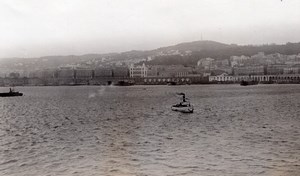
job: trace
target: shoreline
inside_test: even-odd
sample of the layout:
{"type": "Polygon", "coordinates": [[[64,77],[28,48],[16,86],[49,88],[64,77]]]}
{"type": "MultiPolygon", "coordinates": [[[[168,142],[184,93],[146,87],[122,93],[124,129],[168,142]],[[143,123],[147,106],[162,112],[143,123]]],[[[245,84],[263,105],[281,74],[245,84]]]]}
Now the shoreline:
{"type": "MultiPolygon", "coordinates": [[[[102,77],[100,78],[80,78],[82,79],[74,78],[50,78],[46,79],[38,78],[0,78],[0,87],[28,86],[111,86],[109,85],[118,86],[123,86],[146,85],[167,85],[171,86],[188,85],[214,85],[223,84],[239,84],[242,82],[237,80],[233,81],[217,81],[215,80],[211,81],[206,77],[149,77],[141,78],[119,77],[102,77]]],[[[259,81],[258,80],[258,84],[300,84],[300,79],[277,79],[279,80],[259,81]]]]}
{"type": "MultiPolygon", "coordinates": [[[[240,85],[240,83],[204,83],[200,84],[181,84],[177,85],[159,84],[138,84],[125,86],[117,85],[98,85],[90,84],[70,85],[0,85],[0,88],[15,87],[72,87],[93,86],[97,86],[102,87],[100,86],[111,87],[128,87],[147,86],[164,86],[173,87],[184,86],[188,86],[207,85],[240,85]]],[[[286,82],[288,83],[259,83],[255,85],[240,86],[243,87],[251,87],[261,85],[295,85],[300,84],[300,83],[286,82]]]]}

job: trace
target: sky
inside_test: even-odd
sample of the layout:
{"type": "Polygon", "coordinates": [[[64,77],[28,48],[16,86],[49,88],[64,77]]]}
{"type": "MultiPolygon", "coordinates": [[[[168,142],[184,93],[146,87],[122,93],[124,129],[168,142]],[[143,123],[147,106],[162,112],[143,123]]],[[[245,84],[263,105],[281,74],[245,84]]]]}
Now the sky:
{"type": "Polygon", "coordinates": [[[211,40],[229,44],[268,44],[272,43],[283,44],[287,42],[300,42],[300,0],[294,0],[169,0],[25,0],[0,0],[0,58],[15,57],[37,57],[51,55],[78,55],[92,53],[98,53],[119,52],[133,50],[145,50],[187,42],[201,40],[211,40]]]}

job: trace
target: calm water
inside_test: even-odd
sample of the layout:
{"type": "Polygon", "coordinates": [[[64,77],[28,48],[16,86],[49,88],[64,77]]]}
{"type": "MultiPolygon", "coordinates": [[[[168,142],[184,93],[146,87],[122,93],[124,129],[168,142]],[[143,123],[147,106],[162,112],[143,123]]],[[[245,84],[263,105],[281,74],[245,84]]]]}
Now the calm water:
{"type": "MultiPolygon", "coordinates": [[[[22,97],[0,98],[0,176],[55,176],[59,175],[90,176],[108,175],[115,176],[135,175],[140,176],[190,175],[205,176],[300,176],[300,85],[263,85],[243,87],[236,85],[202,85],[200,86],[147,86],[125,87],[21,87],[17,89],[26,95],[22,97]],[[195,106],[195,112],[191,114],[183,114],[171,111],[170,106],[178,101],[175,92],[185,92],[195,106]]],[[[0,88],[0,92],[7,91],[7,88],[0,88]]]]}

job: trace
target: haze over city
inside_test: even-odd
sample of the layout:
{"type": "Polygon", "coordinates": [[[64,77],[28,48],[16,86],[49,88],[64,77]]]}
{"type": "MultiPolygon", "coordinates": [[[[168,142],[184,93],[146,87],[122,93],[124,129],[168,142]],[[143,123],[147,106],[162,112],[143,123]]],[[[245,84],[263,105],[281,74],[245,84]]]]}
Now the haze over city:
{"type": "Polygon", "coordinates": [[[171,45],[182,42],[201,40],[213,40],[229,44],[233,43],[245,45],[250,44],[258,44],[296,42],[300,42],[300,19],[300,2],[296,0],[250,0],[244,1],[226,0],[222,1],[216,0],[154,0],[150,1],[128,0],[117,1],[107,0],[92,1],[74,0],[50,0],[40,1],[36,0],[20,1],[14,0],[10,1],[5,0],[0,2],[0,58],[11,57],[38,57],[48,55],[75,55],[91,53],[97,53],[118,52],[130,50],[146,50],[171,45]]]}

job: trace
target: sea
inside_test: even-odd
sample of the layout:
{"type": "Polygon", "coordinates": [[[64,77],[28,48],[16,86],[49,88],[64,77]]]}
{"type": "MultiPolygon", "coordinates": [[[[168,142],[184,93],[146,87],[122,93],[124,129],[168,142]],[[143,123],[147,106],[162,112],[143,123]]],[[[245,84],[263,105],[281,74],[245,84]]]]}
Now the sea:
{"type": "MultiPolygon", "coordinates": [[[[283,85],[279,84],[244,86],[231,84],[229,85],[193,85],[171,86],[130,86],[126,87],[102,86],[14,87],[25,95],[21,97],[0,97],[0,176],[182,176],[300,176],[300,85],[283,85]],[[189,114],[172,111],[170,107],[180,101],[179,92],[184,92],[194,106],[194,113],[189,114]]],[[[8,88],[1,87],[0,92],[7,92],[8,88]]]]}

